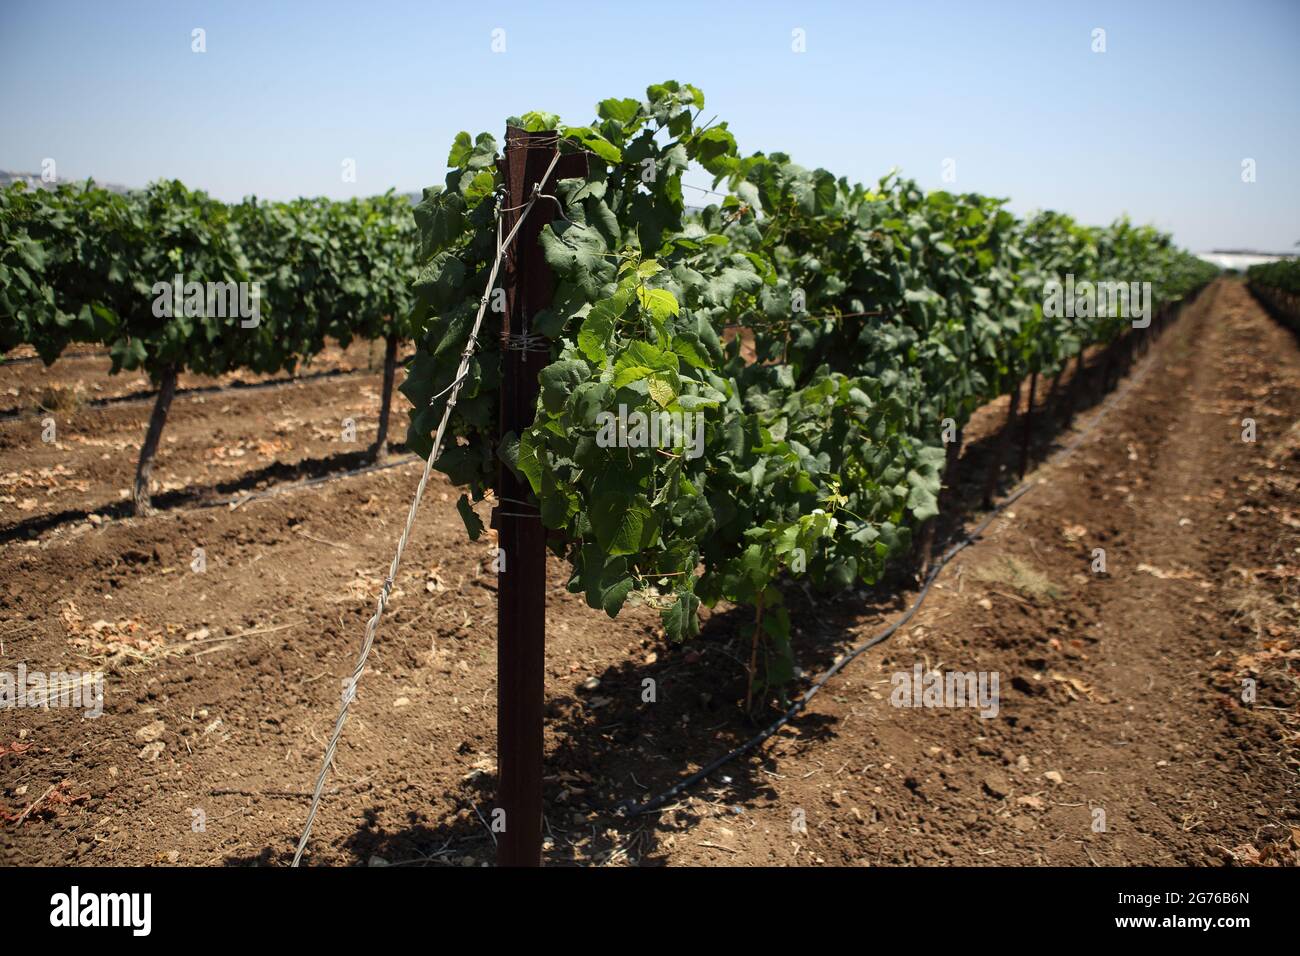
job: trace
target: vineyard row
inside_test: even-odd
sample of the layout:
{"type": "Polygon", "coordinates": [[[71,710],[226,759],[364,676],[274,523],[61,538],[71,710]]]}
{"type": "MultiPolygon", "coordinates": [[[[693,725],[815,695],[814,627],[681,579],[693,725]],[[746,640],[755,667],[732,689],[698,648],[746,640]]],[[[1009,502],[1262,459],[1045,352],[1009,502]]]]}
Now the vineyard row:
{"type": "MultiPolygon", "coordinates": [[[[795,674],[779,580],[792,577],[832,591],[875,582],[937,514],[941,475],[972,412],[1033,376],[1055,374],[1090,345],[1110,343],[1206,283],[1215,270],[1154,229],[1123,221],[1091,228],[1053,211],[1018,220],[999,198],[923,189],[892,172],[870,186],[797,165],[784,153],[742,155],[725,122],[704,122],[703,92],[672,81],[649,87],[645,99],[604,99],[589,124],[569,127],[549,113],[507,119],[507,147],[580,158],[580,170],[540,184],[547,221],[537,240],[555,285],[550,301],[505,340],[506,347],[544,353],[532,422],[514,433],[500,426],[506,385],[501,329],[481,331],[451,425],[455,434],[436,466],[467,490],[459,505],[471,537],[483,530],[472,505],[518,481],[530,490],[552,549],[572,565],[570,588],[613,617],[632,596],[659,609],[667,636],[678,640],[698,631],[698,607],[726,601],[755,609],[750,691],[779,691],[795,674]],[[683,174],[699,166],[711,174],[722,201],[694,211],[683,201],[683,174]],[[659,441],[641,423],[668,416],[659,441]]],[[[426,456],[485,288],[508,182],[494,135],[460,133],[452,147],[445,184],[427,189],[415,211],[422,282],[413,315],[423,334],[402,389],[413,405],[407,446],[426,456]]]]}

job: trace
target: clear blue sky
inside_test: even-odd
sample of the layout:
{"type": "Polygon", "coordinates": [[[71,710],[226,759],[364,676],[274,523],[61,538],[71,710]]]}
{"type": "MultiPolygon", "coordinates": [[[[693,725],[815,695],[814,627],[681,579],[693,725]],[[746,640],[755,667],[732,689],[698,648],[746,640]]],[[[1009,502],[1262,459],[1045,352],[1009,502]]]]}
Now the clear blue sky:
{"type": "Polygon", "coordinates": [[[599,98],[642,95],[647,84],[671,78],[694,83],[707,93],[707,113],[728,120],[744,152],[785,150],[799,162],[867,182],[897,165],[927,188],[939,188],[942,160],[956,160],[956,188],[1011,197],[1015,211],[1055,207],[1097,224],[1123,213],[1172,231],[1184,246],[1291,250],[1300,233],[1300,1],[1280,0],[976,3],[761,2],[545,3],[286,2],[150,0],[75,3],[44,0],[0,7],[0,169],[38,172],[43,157],[55,158],[60,178],[94,177],[133,186],[173,176],[221,197],[368,194],[441,182],[449,144],[458,130],[500,132],[506,117],[532,108],[558,112],[570,123],[589,121],[599,98]],[[191,30],[206,29],[207,53],[191,53],[191,30]],[[1242,159],[1255,159],[1257,182],[1241,182],[1242,159]],[[343,159],[356,159],[357,183],[342,182],[343,159]],[[791,52],[793,29],[806,30],[807,52],[791,52]],[[492,29],[505,29],[506,53],[492,53],[492,29]],[[1092,30],[1106,30],[1106,53],[1092,53],[1092,30]]]}

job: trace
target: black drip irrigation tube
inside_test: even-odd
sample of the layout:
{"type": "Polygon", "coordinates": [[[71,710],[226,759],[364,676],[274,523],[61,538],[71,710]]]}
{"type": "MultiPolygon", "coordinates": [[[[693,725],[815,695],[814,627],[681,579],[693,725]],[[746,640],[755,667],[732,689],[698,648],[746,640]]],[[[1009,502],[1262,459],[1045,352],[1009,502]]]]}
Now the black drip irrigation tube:
{"type": "MultiPolygon", "coordinates": [[[[655,811],[705,779],[722,767],[757,748],[798,715],[832,678],[863,653],[889,639],[918,612],[940,573],[958,553],[978,541],[991,522],[1016,501],[1037,486],[1033,479],[1026,479],[996,505],[978,525],[945,551],[940,559],[931,569],[911,606],[898,618],[884,629],[846,653],[821,674],[803,695],[780,716],[756,735],[654,797],[640,802],[630,798],[611,807],[613,813],[628,818],[655,811]]],[[[1135,387],[1149,372],[1154,365],[1153,360],[1136,376],[1105,400],[1092,421],[1066,446],[1043,464],[1051,464],[1068,456],[1099,425],[1113,405],[1135,387]]]]}
{"type": "Polygon", "coordinates": [[[901,616],[879,633],[855,647],[832,664],[793,705],[758,734],[665,791],[644,803],[628,800],[615,806],[614,812],[629,817],[652,812],[727,764],[759,746],[800,713],[834,676],[860,655],[890,638],[917,613],[942,570],[956,554],[977,541],[990,523],[1003,511],[1034,487],[1031,482],[1025,482],[995,507],[974,530],[948,549],[932,567],[914,602],[901,616]]]}

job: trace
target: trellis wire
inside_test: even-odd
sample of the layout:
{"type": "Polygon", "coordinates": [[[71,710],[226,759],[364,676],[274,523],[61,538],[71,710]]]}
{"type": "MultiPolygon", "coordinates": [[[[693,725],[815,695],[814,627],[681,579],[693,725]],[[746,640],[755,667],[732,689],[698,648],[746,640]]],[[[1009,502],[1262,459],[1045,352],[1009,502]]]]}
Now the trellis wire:
{"type": "Polygon", "coordinates": [[[508,235],[502,240],[501,209],[497,213],[497,248],[484,293],[455,377],[428,457],[418,484],[387,576],[380,591],[375,612],[367,624],[364,639],[351,677],[343,694],[339,713],[319,771],[307,819],[291,865],[297,868],[305,850],[319,806],[325,782],[336,751],[349,710],[376,636],[378,625],[390,597],[402,556],[407,545],[434,462],[439,456],[447,424],[467,374],[478,336],[505,251],[514,239],[539,195],[541,187],[554,169],[561,155],[557,150],[532,196],[508,235]]]}

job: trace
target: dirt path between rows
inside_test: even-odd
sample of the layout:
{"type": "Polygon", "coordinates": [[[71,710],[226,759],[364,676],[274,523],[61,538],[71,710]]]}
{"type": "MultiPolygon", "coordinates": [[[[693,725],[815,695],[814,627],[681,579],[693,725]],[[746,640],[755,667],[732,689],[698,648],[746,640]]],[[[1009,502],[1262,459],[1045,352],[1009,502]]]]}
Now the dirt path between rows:
{"type": "Polygon", "coordinates": [[[1296,642],[1300,621],[1297,465],[1300,461],[1300,360],[1294,340],[1265,317],[1239,285],[1222,283],[1213,287],[1158,349],[1153,366],[1070,458],[1036,473],[1039,486],[992,526],[984,541],[959,556],[910,628],[851,674],[769,752],[776,758],[749,773],[761,807],[729,816],[723,805],[686,807],[676,815],[688,835],[655,838],[742,848],[752,862],[814,862],[1116,865],[1296,861],[1296,642]],[[907,710],[889,706],[892,674],[925,668],[999,672],[1002,694],[998,717],[985,720],[969,710],[907,710]],[[1242,679],[1258,681],[1255,704],[1241,705],[1242,679]],[[1241,418],[1257,421],[1256,442],[1242,442],[1241,418]],[[1094,548],[1105,549],[1107,574],[1093,573],[1094,548]],[[792,831],[795,811],[802,810],[807,833],[792,831]]]}
{"type": "MultiPolygon", "coordinates": [[[[348,351],[329,348],[303,377],[291,380],[237,373],[217,378],[185,375],[181,384],[200,391],[179,393],[166,422],[150,488],[159,508],[227,498],[295,480],[312,478],[365,466],[377,435],[383,367],[367,368],[367,343],[353,343],[348,351]]],[[[127,373],[108,375],[106,359],[81,358],[47,367],[35,362],[0,367],[0,393],[12,393],[32,406],[42,394],[61,397],[54,411],[30,411],[20,418],[0,421],[0,541],[41,535],[56,526],[128,513],[130,491],[152,401],[104,405],[87,404],[83,396],[120,392],[133,393],[149,388],[148,377],[127,373]]],[[[390,447],[404,438],[407,425],[406,400],[396,394],[389,426],[390,447]]]]}
{"type": "MultiPolygon", "coordinates": [[[[1208,288],[1137,369],[1138,381],[1068,458],[1035,471],[1039,484],[946,569],[921,612],[893,640],[852,663],[791,727],[660,813],[624,820],[607,811],[617,801],[661,790],[755,731],[737,711],[750,621],[742,611],[715,609],[697,643],[665,647],[654,611],[633,606],[612,622],[564,591],[565,567],[549,566],[546,861],[551,864],[732,865],[900,864],[1083,865],[1295,863],[1300,827],[1295,791],[1300,673],[1300,347],[1234,282],[1208,288]],[[999,675],[998,712],[891,706],[891,675],[921,668],[999,675]],[[1242,441],[1242,418],[1255,419],[1255,442],[1242,441]],[[1106,574],[1093,572],[1095,548],[1105,548],[1106,574]],[[655,680],[656,702],[642,702],[645,679],[655,680]]],[[[283,865],[292,854],[321,750],[419,469],[405,466],[238,507],[60,528],[38,539],[0,544],[0,670],[105,670],[105,715],[92,720],[64,707],[0,715],[0,863],[283,865]]],[[[435,482],[350,721],[308,853],[309,864],[486,864],[494,854],[484,825],[495,786],[495,584],[484,543],[467,542],[448,485],[435,482]]],[[[800,662],[812,673],[895,617],[910,597],[793,595],[800,662]]],[[[248,398],[239,428],[256,433],[255,415],[282,412],[264,396],[248,398]]],[[[967,435],[993,432],[1001,406],[979,414],[967,435]]],[[[21,447],[0,448],[0,470],[12,470],[21,447]]],[[[972,488],[983,476],[959,464],[956,480],[972,488]]],[[[64,467],[77,474],[85,454],[72,447],[64,467]]],[[[325,404],[343,402],[350,386],[332,385],[325,404]]]]}

